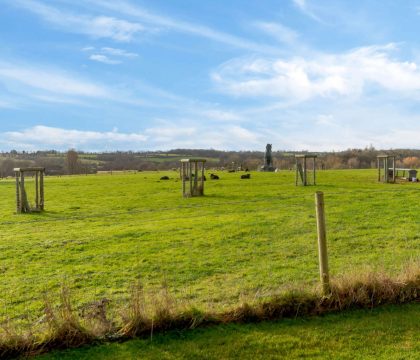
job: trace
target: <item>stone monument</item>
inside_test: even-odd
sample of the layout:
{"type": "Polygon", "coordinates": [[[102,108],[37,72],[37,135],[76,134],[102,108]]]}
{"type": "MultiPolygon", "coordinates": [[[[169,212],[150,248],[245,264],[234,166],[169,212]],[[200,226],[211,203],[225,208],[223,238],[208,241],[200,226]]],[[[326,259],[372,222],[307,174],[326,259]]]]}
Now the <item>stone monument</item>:
{"type": "Polygon", "coordinates": [[[266,147],[265,155],[264,160],[264,165],[259,169],[262,171],[270,172],[274,172],[276,170],[274,166],[273,167],[272,148],[272,144],[267,144],[266,147]]]}

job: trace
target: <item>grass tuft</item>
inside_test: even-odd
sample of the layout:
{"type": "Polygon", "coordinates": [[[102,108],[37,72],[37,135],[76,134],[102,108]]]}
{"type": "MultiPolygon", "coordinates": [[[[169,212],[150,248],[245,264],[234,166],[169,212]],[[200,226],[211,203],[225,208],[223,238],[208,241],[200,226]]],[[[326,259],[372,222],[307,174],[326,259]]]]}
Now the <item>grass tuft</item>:
{"type": "Polygon", "coordinates": [[[51,349],[61,349],[81,346],[92,342],[95,338],[94,332],[83,326],[76,311],[72,308],[71,304],[70,293],[67,287],[63,285],[61,292],[59,309],[55,309],[47,298],[45,300],[45,314],[47,329],[43,336],[39,340],[34,342],[34,349],[37,351],[43,351],[51,349]]]}
{"type": "Polygon", "coordinates": [[[323,298],[321,305],[333,310],[343,310],[353,308],[369,308],[384,304],[399,304],[414,301],[419,299],[420,270],[420,265],[413,262],[407,266],[401,274],[394,279],[384,272],[373,272],[369,271],[358,274],[348,274],[332,281],[330,296],[323,298]]]}
{"type": "Polygon", "coordinates": [[[122,317],[124,325],[118,331],[116,335],[123,338],[131,338],[143,334],[150,329],[151,329],[152,323],[151,319],[148,318],[145,303],[146,305],[143,287],[140,281],[138,281],[131,287],[131,295],[129,303],[127,308],[122,313],[122,317]]]}

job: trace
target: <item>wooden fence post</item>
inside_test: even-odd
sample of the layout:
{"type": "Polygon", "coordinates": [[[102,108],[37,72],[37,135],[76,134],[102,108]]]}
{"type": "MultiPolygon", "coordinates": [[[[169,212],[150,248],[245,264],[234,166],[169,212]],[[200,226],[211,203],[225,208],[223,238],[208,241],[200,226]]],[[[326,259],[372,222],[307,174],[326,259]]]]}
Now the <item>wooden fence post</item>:
{"type": "Polygon", "coordinates": [[[16,184],[16,213],[20,213],[21,211],[21,198],[20,189],[19,176],[18,172],[15,172],[16,184]]]}
{"type": "Polygon", "coordinates": [[[39,188],[40,186],[40,209],[43,210],[44,210],[44,201],[45,203],[44,194],[44,171],[46,170],[42,170],[41,172],[40,170],[39,188]]]}
{"type": "Polygon", "coordinates": [[[322,286],[323,294],[327,296],[330,292],[329,274],[328,263],[328,259],[326,239],[325,217],[324,208],[324,195],[322,191],[317,191],[315,195],[316,211],[317,223],[318,245],[319,263],[320,277],[322,286]]]}

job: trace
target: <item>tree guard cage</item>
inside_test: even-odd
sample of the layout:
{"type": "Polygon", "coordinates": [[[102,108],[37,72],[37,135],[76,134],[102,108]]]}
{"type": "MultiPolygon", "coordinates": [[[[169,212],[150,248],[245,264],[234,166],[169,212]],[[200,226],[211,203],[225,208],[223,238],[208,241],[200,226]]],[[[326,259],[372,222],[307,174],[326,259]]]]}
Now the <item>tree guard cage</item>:
{"type": "Polygon", "coordinates": [[[39,167],[30,167],[26,168],[16,168],[14,169],[16,180],[16,213],[24,213],[39,212],[44,210],[44,182],[45,168],[39,167]],[[25,187],[25,173],[34,173],[35,191],[35,195],[34,206],[30,205],[25,187]]]}
{"type": "Polygon", "coordinates": [[[301,185],[305,186],[310,185],[316,185],[316,161],[317,155],[306,154],[302,155],[295,155],[296,164],[295,185],[301,185]],[[312,163],[312,168],[308,168],[308,162],[312,163]],[[312,176],[309,175],[312,170],[312,176]]]}
{"type": "Polygon", "coordinates": [[[395,183],[396,174],[395,161],[395,156],[391,155],[378,155],[377,158],[378,178],[378,182],[389,183],[395,183]],[[382,171],[383,169],[383,173],[382,175],[382,171]]]}
{"type": "Polygon", "coordinates": [[[204,196],[204,165],[206,161],[205,159],[181,159],[181,169],[182,189],[183,197],[204,196]],[[202,175],[199,178],[199,173],[202,175]]]}

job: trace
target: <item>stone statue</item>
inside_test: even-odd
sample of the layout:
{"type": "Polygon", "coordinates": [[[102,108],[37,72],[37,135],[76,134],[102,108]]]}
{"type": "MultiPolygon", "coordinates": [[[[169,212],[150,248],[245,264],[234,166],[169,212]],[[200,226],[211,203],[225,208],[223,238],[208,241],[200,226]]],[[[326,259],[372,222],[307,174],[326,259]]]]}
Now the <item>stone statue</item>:
{"type": "Polygon", "coordinates": [[[264,164],[265,165],[261,166],[261,171],[268,171],[272,172],[276,170],[273,166],[272,149],[272,144],[267,144],[266,147],[265,155],[264,160],[264,164]]]}
{"type": "Polygon", "coordinates": [[[266,146],[265,157],[265,161],[264,166],[272,167],[272,144],[267,144],[266,146]]]}

